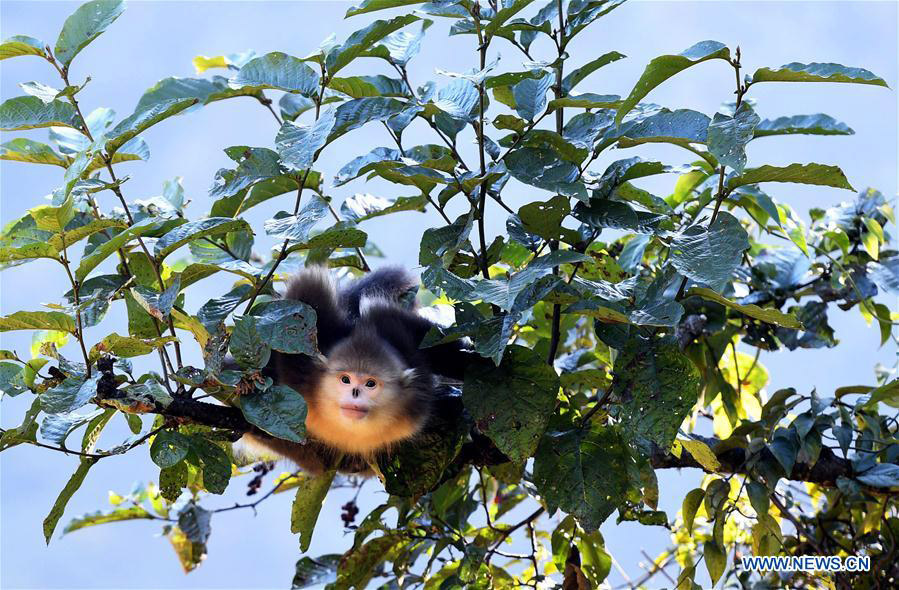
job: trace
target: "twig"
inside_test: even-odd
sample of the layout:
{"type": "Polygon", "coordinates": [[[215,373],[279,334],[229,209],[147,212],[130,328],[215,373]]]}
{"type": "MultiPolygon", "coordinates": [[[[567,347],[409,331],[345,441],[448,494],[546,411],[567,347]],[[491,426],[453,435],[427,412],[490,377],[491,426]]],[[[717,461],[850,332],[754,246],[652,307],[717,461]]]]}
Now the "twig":
{"type": "Polygon", "coordinates": [[[271,489],[262,496],[253,502],[244,504],[236,503],[233,506],[215,509],[210,512],[214,513],[225,512],[245,508],[251,508],[256,516],[256,506],[274,494],[287,482],[294,478],[298,477],[303,471],[300,469],[295,471],[287,477],[281,478],[278,481],[271,489]]]}

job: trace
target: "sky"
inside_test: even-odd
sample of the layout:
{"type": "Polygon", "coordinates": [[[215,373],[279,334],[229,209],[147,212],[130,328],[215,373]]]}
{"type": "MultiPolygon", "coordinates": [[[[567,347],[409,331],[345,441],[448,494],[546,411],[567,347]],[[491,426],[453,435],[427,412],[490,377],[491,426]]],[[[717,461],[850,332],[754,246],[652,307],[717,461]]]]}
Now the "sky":
{"type": "MultiPolygon", "coordinates": [[[[629,56],[600,70],[578,87],[583,92],[626,95],[650,58],[678,52],[706,38],[741,47],[745,72],[795,62],[835,62],[869,69],[885,79],[892,88],[833,84],[759,84],[750,93],[762,118],[823,112],[847,123],[857,133],[844,137],[798,136],[760,139],[749,145],[749,165],[812,162],[840,165],[855,188],[875,187],[891,198],[897,194],[897,6],[896,2],[687,2],[631,1],[580,35],[569,48],[574,67],[612,49],[629,56]]],[[[207,560],[194,572],[185,577],[157,523],[139,521],[94,527],[44,543],[40,524],[77,463],[74,458],[23,444],[0,455],[0,588],[279,588],[288,586],[300,548],[289,530],[290,493],[273,496],[257,512],[238,510],[214,516],[207,560]]],[[[86,112],[100,106],[112,107],[121,119],[131,113],[142,93],[162,77],[193,77],[192,57],[254,50],[306,55],[333,31],[339,40],[368,23],[367,15],[344,20],[348,2],[179,2],[131,1],[124,15],[75,59],[70,78],[76,82],[92,77],[78,98],[86,112]]],[[[253,100],[235,99],[217,103],[155,126],[144,135],[151,148],[151,160],[118,167],[129,179],[122,189],[130,201],[161,194],[163,181],[181,176],[194,219],[209,210],[208,190],[216,169],[232,166],[222,149],[232,145],[273,146],[277,125],[266,110],[253,100]]],[[[840,385],[872,383],[874,363],[894,364],[895,349],[878,347],[879,337],[854,310],[830,316],[842,345],[837,349],[764,354],[762,360],[772,375],[769,392],[787,386],[827,393],[840,385]]],[[[124,456],[100,460],[69,504],[58,530],[73,516],[105,508],[109,489],[122,493],[158,474],[144,447],[124,456]]],[[[685,71],[653,91],[646,99],[673,108],[691,108],[712,115],[722,102],[732,101],[733,71],[724,63],[707,63],[685,71]]],[[[0,221],[4,224],[44,201],[44,196],[61,184],[62,170],[4,161],[0,165],[0,221]]],[[[0,274],[0,310],[4,314],[58,301],[68,287],[50,263],[36,262],[0,274]]],[[[418,240],[423,229],[441,224],[437,213],[403,213],[367,222],[364,229],[387,256],[374,264],[399,263],[416,271],[418,240]]],[[[0,37],[27,34],[51,44],[76,3],[3,0],[0,4],[0,37]]],[[[427,33],[421,53],[409,66],[413,85],[436,77],[435,68],[460,72],[475,67],[477,58],[469,37],[446,37],[446,23],[439,20],[427,33]]],[[[640,577],[641,550],[653,556],[669,544],[664,528],[614,523],[614,517],[602,527],[608,549],[631,579],[640,577]]],[[[381,128],[371,125],[347,135],[325,150],[318,166],[330,176],[356,155],[391,142],[381,128]]],[[[0,98],[22,95],[17,83],[34,80],[59,87],[53,68],[41,59],[26,57],[0,61],[0,98]]],[[[326,503],[308,555],[345,551],[352,539],[339,525],[338,513],[349,491],[333,490],[326,503]]],[[[854,198],[854,194],[836,189],[783,184],[768,186],[768,192],[800,212],[854,198]]],[[[696,471],[660,471],[661,507],[673,518],[685,493],[700,482],[696,471]]],[[[602,156],[591,168],[598,171],[615,159],[639,155],[676,164],[690,161],[673,146],[645,146],[602,156]]],[[[337,203],[359,191],[390,197],[410,195],[387,183],[357,181],[331,192],[337,203]]],[[[192,311],[229,287],[228,277],[213,277],[192,288],[187,306],[192,311]]],[[[263,221],[288,205],[275,199],[247,217],[257,232],[256,251],[265,252],[270,244],[260,229],[263,221]]],[[[30,401],[23,395],[0,402],[0,425],[16,426],[30,401]]],[[[100,327],[87,331],[95,340],[114,330],[125,332],[123,312],[113,309],[100,327]]],[[[209,498],[206,508],[222,507],[242,500],[246,479],[236,479],[223,498],[209,498]]],[[[378,481],[367,482],[359,501],[362,515],[385,498],[378,481]]],[[[490,56],[500,55],[500,70],[520,68],[520,55],[511,45],[499,43],[490,56]]],[[[27,352],[30,336],[17,332],[0,334],[1,348],[27,352]]],[[[122,420],[106,430],[99,447],[111,448],[129,434],[122,420]]],[[[508,200],[513,208],[547,194],[519,185],[508,200]]],[[[505,227],[503,211],[488,207],[488,239],[505,227]]],[[[436,141],[424,125],[408,130],[409,145],[436,141]]],[[[383,65],[362,59],[345,70],[345,75],[367,73],[383,65]]],[[[661,195],[671,188],[672,178],[658,178],[640,185],[661,195]]],[[[46,142],[46,130],[2,134],[2,141],[23,136],[46,142]]],[[[199,352],[186,345],[186,362],[199,363],[199,352]]],[[[551,54],[548,45],[535,44],[534,57],[551,54]]],[[[616,586],[626,580],[614,569],[610,581],[616,586]]],[[[102,207],[112,207],[112,193],[102,194],[102,207]]],[[[473,158],[474,145],[462,147],[463,158],[473,158]]]]}

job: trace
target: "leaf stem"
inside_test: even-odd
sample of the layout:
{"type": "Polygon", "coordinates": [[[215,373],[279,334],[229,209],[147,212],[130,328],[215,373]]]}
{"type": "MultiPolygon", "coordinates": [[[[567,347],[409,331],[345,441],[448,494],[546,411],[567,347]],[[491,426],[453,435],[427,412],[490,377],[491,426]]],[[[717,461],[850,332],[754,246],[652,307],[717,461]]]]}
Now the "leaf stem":
{"type": "MultiPolygon", "coordinates": [[[[110,174],[112,181],[111,189],[119,199],[123,207],[130,227],[135,223],[125,200],[112,167],[111,157],[105,154],[100,154],[110,174]]],[[[73,92],[68,98],[79,118],[82,133],[93,143],[94,139],[76,98],[73,92]]],[[[151,255],[139,235],[137,239],[141,247],[147,256],[159,282],[161,292],[165,289],[155,258],[151,255]]],[[[67,67],[60,67],[52,55],[48,53],[47,59],[58,72],[66,87],[70,86],[67,67]]],[[[174,344],[179,370],[182,366],[180,347],[171,317],[169,317],[169,326],[172,336],[176,338],[174,344]]],[[[165,365],[166,361],[171,369],[171,362],[168,356],[166,346],[159,347],[161,360],[163,364],[163,372],[166,379],[165,384],[168,390],[168,377],[165,365]]],[[[124,270],[130,276],[134,276],[127,262],[127,256],[122,248],[118,248],[117,251],[124,270]]],[[[96,218],[100,219],[101,215],[95,203],[91,200],[92,209],[96,218]]],[[[152,318],[157,332],[161,336],[162,331],[159,327],[158,320],[152,318]]],[[[83,349],[85,344],[81,343],[83,349]]],[[[88,364],[88,373],[90,368],[88,364]]]]}
{"type": "MultiPolygon", "coordinates": [[[[709,221],[709,227],[713,224],[717,217],[723,202],[730,192],[725,186],[725,165],[720,165],[718,170],[719,174],[719,179],[715,205],[709,221]]],[[[741,62],[740,64],[741,52],[739,45],[736,49],[736,58],[728,61],[735,70],[736,84],[736,103],[735,110],[740,108],[747,87],[741,84],[740,77],[741,62]]],[[[688,277],[683,277],[674,300],[682,300],[688,281],[688,277]]]]}
{"type": "MultiPolygon", "coordinates": [[[[554,94],[556,99],[562,98],[564,94],[563,84],[564,48],[566,43],[563,4],[562,0],[557,0],[558,22],[558,27],[556,44],[558,52],[556,63],[556,78],[554,86],[554,94]]],[[[553,367],[561,339],[561,307],[560,303],[554,303],[552,307],[551,330],[549,349],[547,356],[547,364],[553,367]]],[[[556,131],[561,137],[564,127],[564,109],[560,107],[555,110],[555,121],[556,131]]],[[[559,245],[557,240],[550,240],[549,245],[551,252],[558,250],[559,245]]],[[[552,275],[559,275],[559,267],[552,267],[552,275]]]]}
{"type": "Polygon", "coordinates": [[[84,341],[83,324],[80,303],[79,291],[80,285],[75,279],[71,271],[67,253],[67,247],[64,228],[60,233],[62,244],[62,257],[58,259],[63,266],[69,279],[72,289],[75,306],[77,332],[75,335],[81,349],[86,368],[86,377],[91,378],[91,365],[84,341]]]}
{"type": "MultiPolygon", "coordinates": [[[[486,175],[485,136],[485,81],[482,80],[478,85],[479,101],[479,115],[476,130],[477,136],[481,182],[478,187],[478,197],[476,217],[480,250],[479,261],[484,279],[490,279],[485,231],[485,222],[487,187],[485,179],[486,175]]],[[[490,41],[490,36],[485,37],[481,27],[479,5],[475,4],[472,12],[479,44],[478,48],[479,56],[479,72],[486,67],[486,54],[490,41]]]]}
{"type": "MultiPolygon", "coordinates": [[[[285,239],[269,271],[260,283],[257,284],[249,300],[244,313],[248,314],[252,308],[254,303],[258,296],[270,281],[281,262],[287,258],[287,250],[290,243],[290,239],[285,239]]],[[[299,211],[303,192],[309,175],[311,171],[311,167],[306,169],[297,191],[293,215],[296,216],[299,211]]]]}

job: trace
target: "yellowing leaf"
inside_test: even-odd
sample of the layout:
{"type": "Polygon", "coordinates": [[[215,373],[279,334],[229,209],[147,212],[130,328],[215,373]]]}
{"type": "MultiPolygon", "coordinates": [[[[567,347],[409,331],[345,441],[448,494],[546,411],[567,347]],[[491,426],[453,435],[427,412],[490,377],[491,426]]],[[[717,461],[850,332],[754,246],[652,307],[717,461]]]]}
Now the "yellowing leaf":
{"type": "Polygon", "coordinates": [[[192,60],[197,74],[203,74],[207,69],[222,68],[227,68],[229,64],[227,58],[223,55],[209,57],[201,55],[196,57],[192,60]]]}
{"type": "Polygon", "coordinates": [[[701,466],[712,473],[720,468],[720,463],[715,454],[706,443],[699,440],[687,439],[678,439],[678,441],[701,466]]]}

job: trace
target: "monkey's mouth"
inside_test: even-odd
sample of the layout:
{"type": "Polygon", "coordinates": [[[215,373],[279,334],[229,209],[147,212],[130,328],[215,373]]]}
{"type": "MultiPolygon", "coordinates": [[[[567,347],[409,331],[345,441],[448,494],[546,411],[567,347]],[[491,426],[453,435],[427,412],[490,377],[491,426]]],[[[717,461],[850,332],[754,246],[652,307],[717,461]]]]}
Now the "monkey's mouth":
{"type": "Polygon", "coordinates": [[[343,404],[339,407],[343,416],[352,420],[360,420],[366,417],[369,412],[369,408],[363,405],[343,404]]]}

